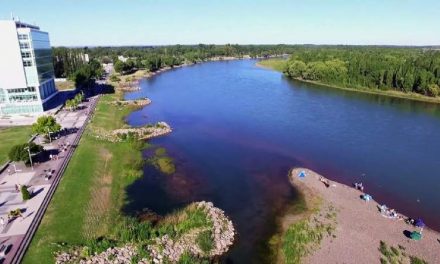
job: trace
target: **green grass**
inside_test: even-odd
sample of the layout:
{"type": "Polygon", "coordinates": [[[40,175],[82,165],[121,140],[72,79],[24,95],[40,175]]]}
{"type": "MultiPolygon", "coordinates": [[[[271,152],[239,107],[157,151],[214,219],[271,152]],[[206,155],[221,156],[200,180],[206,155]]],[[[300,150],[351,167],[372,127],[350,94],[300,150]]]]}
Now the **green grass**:
{"type": "MultiPolygon", "coordinates": [[[[134,107],[116,107],[110,102],[116,99],[118,95],[106,95],[101,98],[91,123],[87,128],[70,162],[25,256],[23,263],[54,263],[54,253],[58,251],[68,251],[73,248],[80,247],[80,251],[83,256],[89,256],[95,252],[103,252],[107,247],[129,243],[135,243],[138,247],[139,253],[133,260],[139,260],[148,256],[145,245],[151,243],[151,239],[165,235],[176,239],[189,232],[212,228],[212,224],[203,210],[194,205],[190,205],[167,216],[154,226],[149,222],[141,222],[137,219],[123,215],[120,210],[127,201],[126,188],[142,175],[143,158],[140,150],[149,146],[143,141],[126,141],[118,143],[114,143],[94,138],[92,129],[103,129],[110,130],[118,128],[124,125],[123,119],[134,107]]],[[[186,255],[182,260],[191,263],[199,263],[205,260],[186,255]]],[[[167,158],[165,149],[158,148],[155,152],[159,158],[167,158]]],[[[208,248],[208,241],[203,241],[204,248],[208,248]]]]}
{"type": "Polygon", "coordinates": [[[308,254],[315,245],[319,244],[322,239],[324,235],[325,228],[322,226],[317,226],[317,227],[310,225],[309,220],[302,220],[290,226],[284,235],[283,239],[282,250],[284,257],[285,263],[289,264],[292,263],[300,263],[301,258],[308,254]]]}
{"type": "Polygon", "coordinates": [[[281,59],[265,59],[267,60],[262,60],[257,63],[257,65],[262,66],[262,67],[272,69],[276,71],[283,72],[286,66],[286,64],[287,60],[281,59]]]}
{"type": "Polygon", "coordinates": [[[212,236],[212,232],[211,230],[207,230],[199,233],[197,238],[196,241],[199,247],[204,253],[208,253],[212,250],[214,246],[214,242],[212,236]]]}
{"type": "Polygon", "coordinates": [[[202,210],[193,205],[191,205],[183,209],[177,211],[169,215],[162,220],[157,227],[160,233],[167,234],[174,238],[177,238],[191,230],[199,228],[211,227],[212,223],[208,219],[206,213],[202,210]],[[173,230],[169,232],[169,230],[173,230]]]}
{"type": "Polygon", "coordinates": [[[405,247],[398,245],[398,248],[392,246],[388,246],[385,242],[381,240],[380,243],[378,250],[379,250],[382,256],[381,255],[380,262],[383,264],[393,264],[408,263],[408,262],[412,264],[427,264],[427,262],[426,261],[415,256],[409,256],[409,258],[405,252],[405,247]]]}
{"type": "MultiPolygon", "coordinates": [[[[119,209],[125,203],[125,187],[142,175],[141,167],[142,163],[141,152],[136,150],[141,146],[129,142],[113,143],[97,140],[86,132],[72,158],[52,200],[25,256],[23,263],[54,263],[53,252],[58,249],[58,243],[62,242],[71,245],[84,243],[100,236],[112,234],[120,215],[119,209]]],[[[98,107],[92,122],[92,126],[99,127],[103,126],[112,129],[123,123],[122,119],[129,111],[122,109],[110,110],[105,102],[112,96],[106,94],[103,101],[98,103],[98,107]]]]}
{"type": "Polygon", "coordinates": [[[10,159],[8,159],[8,154],[10,150],[14,145],[26,143],[30,138],[32,133],[30,126],[19,126],[21,127],[0,128],[0,166],[10,159]]]}
{"type": "Polygon", "coordinates": [[[429,263],[417,257],[411,256],[410,259],[410,264],[427,264],[429,263]]]}

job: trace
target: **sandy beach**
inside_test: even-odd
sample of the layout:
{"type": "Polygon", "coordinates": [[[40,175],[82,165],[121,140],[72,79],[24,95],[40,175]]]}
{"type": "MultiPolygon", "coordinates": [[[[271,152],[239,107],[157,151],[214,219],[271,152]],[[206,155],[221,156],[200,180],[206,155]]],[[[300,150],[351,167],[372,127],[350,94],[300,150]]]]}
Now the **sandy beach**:
{"type": "MultiPolygon", "coordinates": [[[[426,227],[422,230],[423,238],[419,241],[412,240],[406,236],[410,231],[419,231],[420,229],[401,220],[385,218],[379,211],[380,201],[371,200],[367,202],[359,197],[364,193],[355,188],[325,179],[329,184],[329,188],[320,180],[322,176],[310,170],[302,168],[293,168],[288,176],[291,184],[303,194],[308,208],[313,208],[316,204],[316,199],[320,200],[319,210],[313,213],[309,212],[306,217],[320,217],[323,208],[336,208],[335,225],[331,235],[326,235],[318,246],[302,259],[302,263],[324,263],[381,263],[381,259],[387,259],[379,249],[382,241],[389,247],[393,247],[399,252],[393,256],[397,263],[409,263],[412,255],[431,263],[440,263],[440,234],[426,227]],[[298,177],[301,171],[305,171],[306,177],[298,177]]],[[[368,186],[365,186],[364,192],[368,193],[368,186]]],[[[392,263],[389,259],[387,263],[392,263]]]]}

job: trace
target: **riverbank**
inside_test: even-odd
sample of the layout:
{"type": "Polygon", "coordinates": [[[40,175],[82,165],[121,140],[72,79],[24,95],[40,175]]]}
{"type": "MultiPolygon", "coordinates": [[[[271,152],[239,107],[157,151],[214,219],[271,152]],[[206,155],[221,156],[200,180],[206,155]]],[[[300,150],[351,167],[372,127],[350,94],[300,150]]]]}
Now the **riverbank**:
{"type": "Polygon", "coordinates": [[[115,226],[121,219],[120,209],[126,201],[125,188],[142,175],[142,167],[143,161],[141,149],[149,146],[143,142],[130,142],[126,141],[117,143],[96,139],[91,132],[97,128],[113,130],[121,127],[125,124],[124,117],[139,107],[131,105],[116,107],[111,103],[119,98],[119,94],[106,94],[100,98],[90,123],[87,127],[65,172],[50,204],[30,245],[22,263],[54,263],[54,252],[59,251],[63,244],[68,245],[84,244],[102,236],[108,236],[116,232],[115,226]]]}
{"type": "Polygon", "coordinates": [[[294,168],[289,174],[289,179],[291,183],[302,195],[307,206],[307,210],[298,215],[286,215],[283,220],[283,230],[282,259],[289,255],[289,251],[298,245],[288,243],[297,241],[298,237],[307,236],[312,233],[316,238],[309,239],[304,245],[303,250],[297,251],[302,262],[307,263],[321,263],[324,258],[329,263],[379,263],[418,263],[413,261],[422,259],[430,263],[436,263],[440,257],[440,234],[428,228],[423,229],[423,238],[419,241],[414,241],[407,237],[408,233],[420,229],[407,223],[403,220],[391,219],[384,216],[379,212],[379,203],[373,200],[366,202],[361,199],[362,192],[348,186],[326,179],[322,176],[310,170],[301,168],[294,168]],[[299,177],[301,171],[305,171],[305,177],[299,177]]]}
{"type": "MultiPolygon", "coordinates": [[[[227,61],[240,60],[247,59],[251,59],[251,56],[247,55],[243,55],[242,57],[224,56],[219,56],[206,59],[207,60],[192,62],[185,62],[182,64],[173,66],[173,67],[168,66],[162,67],[155,71],[149,71],[145,69],[139,69],[132,73],[123,75],[118,73],[114,75],[117,81],[109,81],[113,86],[119,90],[125,92],[129,92],[136,91],[140,90],[139,81],[145,78],[150,78],[158,74],[171,70],[180,68],[194,65],[206,62],[227,61]]],[[[275,55],[269,58],[272,58],[281,56],[283,55],[275,55]]],[[[255,59],[262,59],[260,56],[255,59]]]]}
{"type": "MultiPolygon", "coordinates": [[[[329,88],[333,88],[347,91],[356,92],[375,95],[379,95],[396,98],[431,103],[440,104],[440,97],[430,97],[415,93],[406,93],[398,91],[388,90],[371,89],[365,88],[353,88],[345,87],[334,85],[326,84],[321,82],[301,79],[302,78],[294,78],[294,80],[306,83],[309,83],[329,88]]],[[[286,62],[284,60],[276,59],[268,59],[256,63],[256,65],[262,68],[283,72],[285,65],[282,65],[286,62]]]]}
{"type": "MultiPolygon", "coordinates": [[[[153,220],[133,215],[122,214],[122,208],[130,202],[127,192],[128,187],[143,176],[143,167],[148,161],[142,157],[142,151],[150,147],[149,143],[139,138],[157,136],[171,132],[171,127],[164,123],[133,130],[125,123],[125,117],[133,111],[151,103],[150,99],[130,100],[123,100],[124,91],[115,88],[115,93],[102,95],[97,105],[96,110],[79,144],[25,256],[23,263],[54,263],[56,255],[58,263],[69,263],[81,260],[87,260],[93,263],[107,262],[122,254],[121,263],[161,263],[169,258],[179,257],[191,263],[216,257],[227,251],[233,242],[235,233],[232,224],[220,209],[214,207],[209,203],[201,203],[203,208],[193,211],[194,204],[166,216],[155,215],[153,220]],[[179,241],[188,247],[177,255],[172,255],[147,246],[162,242],[173,243],[179,241]],[[115,141],[96,136],[98,131],[104,131],[108,134],[118,135],[119,140],[115,141]],[[228,222],[228,228],[218,233],[218,229],[224,226],[212,225],[219,216],[222,223],[228,222]],[[195,256],[193,252],[204,253],[195,256]],[[180,241],[183,236],[185,241],[180,241]]],[[[162,245],[157,246],[162,250],[162,245]]]]}

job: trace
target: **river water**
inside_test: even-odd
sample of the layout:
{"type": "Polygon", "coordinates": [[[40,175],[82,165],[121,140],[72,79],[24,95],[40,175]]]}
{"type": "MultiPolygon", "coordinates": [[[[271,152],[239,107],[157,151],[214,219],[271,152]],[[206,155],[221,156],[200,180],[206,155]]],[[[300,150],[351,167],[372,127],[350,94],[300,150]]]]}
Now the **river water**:
{"type": "Polygon", "coordinates": [[[177,167],[176,174],[169,176],[161,175],[153,168],[146,166],[144,176],[127,189],[129,202],[124,211],[133,212],[148,208],[163,215],[192,201],[208,200],[224,210],[232,219],[239,234],[237,242],[225,260],[230,263],[248,263],[267,262],[267,241],[276,231],[276,219],[291,205],[295,203],[296,192],[289,184],[287,176],[289,168],[296,166],[308,167],[333,180],[348,184],[361,181],[373,198],[410,216],[423,218],[428,225],[435,229],[440,230],[440,107],[436,105],[405,100],[343,91],[289,80],[277,72],[257,67],[255,59],[234,61],[205,63],[168,71],[141,82],[141,90],[125,95],[130,99],[146,96],[152,99],[152,104],[131,114],[127,119],[130,125],[137,126],[164,120],[174,128],[172,134],[153,140],[153,144],[164,147],[175,160],[177,167]]]}

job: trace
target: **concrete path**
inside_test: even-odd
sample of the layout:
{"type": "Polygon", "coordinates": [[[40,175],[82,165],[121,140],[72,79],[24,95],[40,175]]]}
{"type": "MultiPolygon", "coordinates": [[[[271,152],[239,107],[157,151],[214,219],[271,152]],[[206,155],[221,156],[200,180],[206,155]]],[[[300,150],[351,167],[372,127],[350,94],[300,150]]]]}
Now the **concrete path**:
{"type": "Polygon", "coordinates": [[[80,134],[85,127],[90,114],[93,111],[96,104],[97,97],[91,97],[88,101],[83,103],[81,109],[74,112],[66,111],[62,110],[56,115],[56,119],[67,132],[63,133],[58,137],[54,137],[49,143],[42,143],[47,141],[41,136],[35,138],[33,142],[43,145],[45,150],[58,157],[41,163],[34,162],[33,168],[25,167],[23,163],[11,164],[0,174],[0,243],[9,246],[10,250],[6,255],[3,263],[15,263],[20,261],[39,223],[60,179],[63,170],[66,166],[74,150],[74,143],[79,141],[80,134]],[[17,192],[17,185],[26,185],[32,194],[32,198],[27,201],[23,201],[21,192],[17,192]],[[12,210],[20,209],[23,215],[17,218],[8,220],[8,213],[12,210]],[[2,218],[4,223],[1,226],[2,218]]]}

